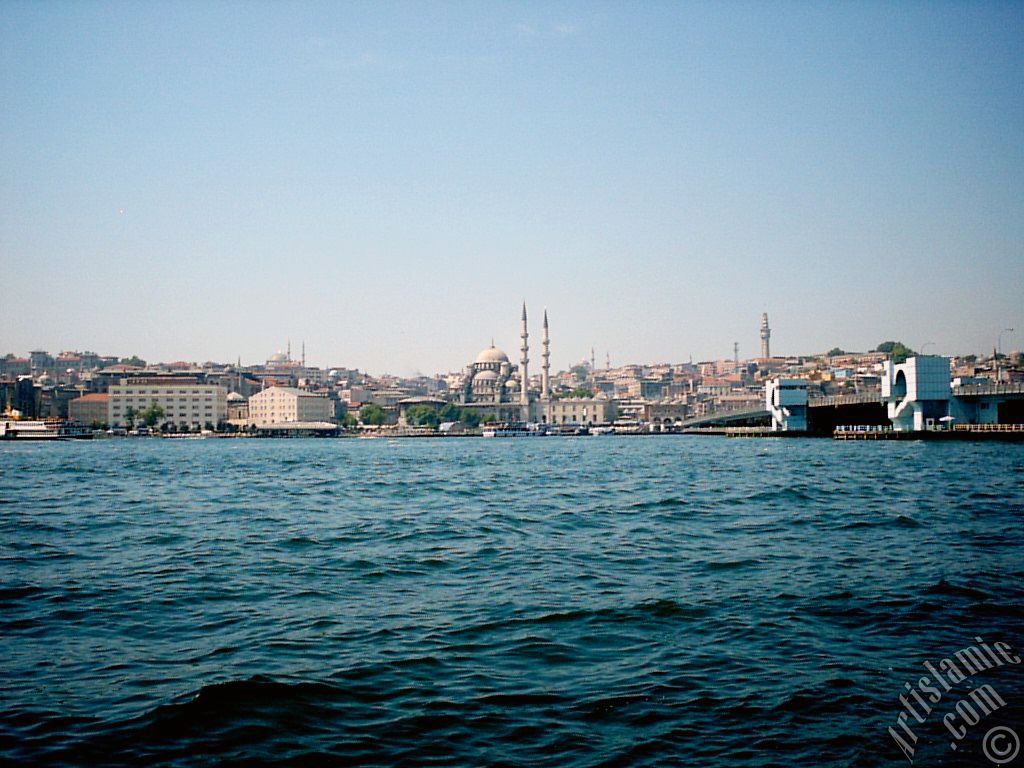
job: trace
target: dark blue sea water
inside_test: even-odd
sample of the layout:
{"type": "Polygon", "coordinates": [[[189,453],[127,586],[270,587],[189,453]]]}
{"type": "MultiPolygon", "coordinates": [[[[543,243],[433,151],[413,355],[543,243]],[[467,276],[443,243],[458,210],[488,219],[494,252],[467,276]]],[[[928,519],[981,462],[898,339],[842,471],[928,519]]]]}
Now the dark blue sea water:
{"type": "MultiPolygon", "coordinates": [[[[1024,445],[948,443],[840,443],[827,440],[745,440],[673,436],[498,440],[124,440],[0,446],[0,761],[21,764],[611,766],[865,766],[909,764],[887,731],[903,707],[897,697],[933,663],[981,639],[1024,647],[1024,445]]],[[[955,686],[918,731],[914,765],[988,765],[978,743],[992,724],[1019,727],[1024,700],[1021,666],[1005,665],[980,674],[1008,704],[974,726],[954,751],[941,717],[972,685],[955,686]]]]}

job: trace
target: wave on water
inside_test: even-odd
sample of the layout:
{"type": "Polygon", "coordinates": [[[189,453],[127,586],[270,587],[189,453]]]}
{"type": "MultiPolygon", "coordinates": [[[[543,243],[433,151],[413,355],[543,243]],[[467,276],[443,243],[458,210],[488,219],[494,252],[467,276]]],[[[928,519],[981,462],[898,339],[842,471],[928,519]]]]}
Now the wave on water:
{"type": "Polygon", "coordinates": [[[741,441],[669,436],[653,439],[362,441],[358,440],[100,441],[54,446],[0,445],[0,660],[0,765],[524,766],[657,768],[681,765],[870,767],[897,764],[904,758],[887,737],[907,673],[974,642],[1024,637],[1024,529],[1019,446],[864,444],[809,440],[741,441]]]}

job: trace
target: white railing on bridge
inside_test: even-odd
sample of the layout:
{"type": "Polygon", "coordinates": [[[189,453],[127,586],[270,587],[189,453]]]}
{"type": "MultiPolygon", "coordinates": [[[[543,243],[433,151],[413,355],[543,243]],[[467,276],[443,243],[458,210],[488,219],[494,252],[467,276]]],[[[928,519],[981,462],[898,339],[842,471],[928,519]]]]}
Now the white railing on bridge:
{"type": "Polygon", "coordinates": [[[974,396],[993,395],[1016,394],[1024,394],[1024,384],[970,384],[952,388],[953,396],[974,396]]]}
{"type": "Polygon", "coordinates": [[[825,407],[846,405],[882,403],[881,390],[874,390],[869,392],[849,394],[843,394],[810,398],[808,402],[808,407],[825,407]]]}

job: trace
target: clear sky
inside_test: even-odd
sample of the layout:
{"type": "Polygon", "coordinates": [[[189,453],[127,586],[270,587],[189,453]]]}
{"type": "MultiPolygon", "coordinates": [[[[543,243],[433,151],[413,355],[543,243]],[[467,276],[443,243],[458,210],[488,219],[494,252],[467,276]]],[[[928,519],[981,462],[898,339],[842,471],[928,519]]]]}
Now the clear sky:
{"type": "Polygon", "coordinates": [[[1024,346],[1024,4],[1016,2],[743,3],[19,2],[0,3],[0,351],[85,349],[157,360],[263,360],[291,339],[294,353],[305,339],[310,363],[405,374],[459,369],[493,338],[517,358],[520,303],[527,300],[538,366],[541,310],[551,312],[553,366],[566,367],[595,350],[615,363],[699,360],[757,354],[760,312],[769,311],[777,354],[869,348],[889,338],[950,353],[991,351],[1002,328],[1004,350],[1024,346]]]}

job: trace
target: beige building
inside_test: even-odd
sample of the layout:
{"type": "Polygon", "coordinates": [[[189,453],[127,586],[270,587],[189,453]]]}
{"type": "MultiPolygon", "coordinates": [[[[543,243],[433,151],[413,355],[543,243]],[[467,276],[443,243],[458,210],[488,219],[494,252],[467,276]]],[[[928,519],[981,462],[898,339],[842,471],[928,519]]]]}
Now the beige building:
{"type": "Polygon", "coordinates": [[[568,398],[546,401],[538,403],[542,422],[558,425],[563,424],[594,425],[612,423],[616,417],[616,409],[615,402],[604,397],[592,398],[568,398]]]}
{"type": "Polygon", "coordinates": [[[175,426],[202,427],[209,425],[215,426],[227,418],[227,390],[221,386],[197,383],[196,379],[191,377],[141,377],[122,379],[108,388],[108,422],[111,427],[128,425],[129,409],[137,414],[155,403],[163,409],[163,416],[157,425],[170,424],[175,426]]]}
{"type": "Polygon", "coordinates": [[[244,426],[248,424],[248,402],[243,396],[236,392],[230,392],[227,396],[227,419],[229,423],[238,426],[244,426]]]}
{"type": "Polygon", "coordinates": [[[326,395],[314,393],[290,387],[271,387],[251,396],[248,402],[248,420],[249,424],[262,425],[295,422],[319,422],[333,420],[333,405],[326,395]]]}
{"type": "Polygon", "coordinates": [[[108,423],[108,411],[109,395],[104,393],[89,393],[69,402],[69,415],[70,419],[86,426],[98,426],[108,423]]]}

